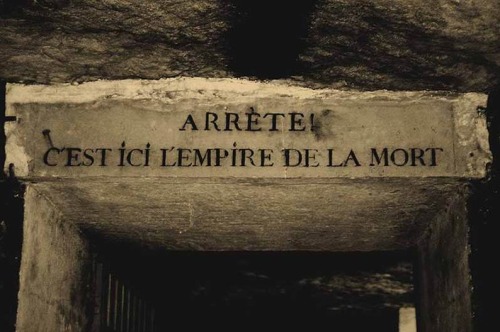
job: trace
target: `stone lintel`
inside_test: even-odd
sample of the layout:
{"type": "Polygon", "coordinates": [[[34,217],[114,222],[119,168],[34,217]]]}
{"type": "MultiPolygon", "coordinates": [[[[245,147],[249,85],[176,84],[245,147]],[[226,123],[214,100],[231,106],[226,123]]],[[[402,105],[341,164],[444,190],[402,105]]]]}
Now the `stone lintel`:
{"type": "Polygon", "coordinates": [[[473,93],[461,94],[425,92],[394,92],[382,91],[364,92],[301,88],[281,82],[262,83],[233,79],[180,78],[154,81],[136,80],[91,82],[79,85],[26,85],[12,84],[7,87],[7,115],[18,117],[16,122],[7,123],[7,165],[14,164],[16,175],[24,178],[79,177],[97,176],[128,177],[314,178],[427,177],[482,178],[491,159],[484,115],[477,110],[486,105],[486,95],[473,93]]]}

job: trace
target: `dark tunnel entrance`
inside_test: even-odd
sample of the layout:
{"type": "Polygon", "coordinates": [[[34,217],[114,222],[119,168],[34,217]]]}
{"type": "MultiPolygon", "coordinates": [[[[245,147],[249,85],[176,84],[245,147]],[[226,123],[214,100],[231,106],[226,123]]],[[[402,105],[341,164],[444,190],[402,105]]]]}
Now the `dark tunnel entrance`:
{"type": "Polygon", "coordinates": [[[156,331],[213,329],[219,331],[291,330],[324,331],[399,331],[399,309],[404,306],[413,306],[412,266],[406,253],[315,253],[293,252],[181,252],[136,250],[128,248],[114,249],[98,255],[95,277],[97,291],[94,312],[94,331],[156,331]]]}

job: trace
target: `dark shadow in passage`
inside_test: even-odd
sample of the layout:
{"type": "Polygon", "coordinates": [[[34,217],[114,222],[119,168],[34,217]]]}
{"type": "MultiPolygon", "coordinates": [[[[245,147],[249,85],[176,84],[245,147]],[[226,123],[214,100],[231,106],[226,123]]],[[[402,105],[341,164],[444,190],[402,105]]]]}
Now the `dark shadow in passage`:
{"type": "Polygon", "coordinates": [[[304,39],[308,30],[311,11],[317,1],[298,0],[300,1],[233,0],[229,2],[233,9],[231,28],[227,38],[227,48],[229,63],[229,68],[237,76],[246,76],[261,79],[270,79],[283,78],[296,75],[301,71],[298,56],[304,50],[305,44],[304,39]]]}

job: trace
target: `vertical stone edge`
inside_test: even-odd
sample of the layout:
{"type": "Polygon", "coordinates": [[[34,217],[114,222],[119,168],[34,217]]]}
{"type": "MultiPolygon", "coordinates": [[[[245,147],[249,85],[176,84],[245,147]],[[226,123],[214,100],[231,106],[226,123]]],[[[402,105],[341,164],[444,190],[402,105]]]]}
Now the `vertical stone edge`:
{"type": "Polygon", "coordinates": [[[18,296],[19,303],[17,317],[16,332],[39,331],[86,331],[89,325],[90,297],[92,290],[92,259],[88,241],[82,237],[76,226],[64,221],[63,217],[44,196],[37,192],[35,185],[28,185],[25,197],[24,237],[20,273],[20,288],[18,296]]]}
{"type": "Polygon", "coordinates": [[[476,93],[466,93],[457,98],[453,103],[454,124],[455,132],[455,147],[456,171],[457,175],[472,178],[483,178],[487,176],[488,168],[492,161],[492,156],[489,145],[489,136],[485,111],[487,102],[487,95],[476,93]]]}
{"type": "Polygon", "coordinates": [[[456,196],[451,198],[447,207],[436,216],[419,242],[417,247],[416,272],[417,304],[417,315],[418,331],[425,332],[472,332],[471,279],[469,265],[468,223],[467,212],[467,199],[468,193],[464,185],[463,189],[456,196]]]}
{"type": "Polygon", "coordinates": [[[6,115],[5,102],[6,82],[0,78],[0,164],[5,172],[0,171],[0,269],[0,331],[15,331],[17,307],[17,299],[19,288],[19,273],[22,244],[22,233],[24,209],[24,186],[16,178],[12,177],[5,164],[5,125],[11,121],[6,115]]]}
{"type": "MultiPolygon", "coordinates": [[[[11,116],[16,116],[18,120],[5,123],[5,134],[6,138],[5,153],[5,159],[4,172],[8,174],[15,172],[10,176],[22,177],[26,177],[30,175],[30,164],[32,164],[28,153],[25,148],[28,144],[27,143],[28,135],[22,130],[23,120],[22,118],[17,117],[15,106],[10,102],[10,98],[13,92],[13,88],[18,85],[8,84],[6,86],[6,93],[5,97],[6,101],[6,115],[11,116]]],[[[33,133],[31,133],[31,139],[33,139],[33,133]]]]}
{"type": "Polygon", "coordinates": [[[493,160],[489,175],[486,180],[471,182],[471,195],[469,199],[469,207],[471,254],[471,265],[472,281],[474,286],[472,295],[474,316],[473,321],[476,331],[488,331],[498,323],[498,292],[492,291],[498,287],[498,274],[495,267],[492,263],[498,250],[498,216],[500,212],[500,165],[499,161],[500,155],[500,85],[489,92],[486,114],[488,121],[489,138],[490,146],[493,156],[493,160]]]}

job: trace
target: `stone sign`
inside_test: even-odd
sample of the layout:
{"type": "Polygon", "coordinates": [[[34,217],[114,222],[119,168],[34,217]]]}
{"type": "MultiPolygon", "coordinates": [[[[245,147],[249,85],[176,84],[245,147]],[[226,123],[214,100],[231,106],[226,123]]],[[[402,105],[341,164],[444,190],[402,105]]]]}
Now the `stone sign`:
{"type": "Polygon", "coordinates": [[[278,84],[216,79],[174,79],[157,81],[106,81],[72,85],[37,86],[9,85],[7,89],[7,114],[18,120],[7,124],[7,164],[13,164],[17,175],[23,177],[125,176],[140,177],[271,177],[275,178],[304,177],[483,177],[490,158],[484,116],[477,110],[486,103],[485,95],[476,94],[455,95],[409,92],[350,92],[330,90],[315,90],[278,84]]]}

